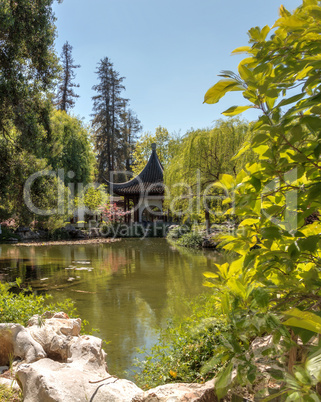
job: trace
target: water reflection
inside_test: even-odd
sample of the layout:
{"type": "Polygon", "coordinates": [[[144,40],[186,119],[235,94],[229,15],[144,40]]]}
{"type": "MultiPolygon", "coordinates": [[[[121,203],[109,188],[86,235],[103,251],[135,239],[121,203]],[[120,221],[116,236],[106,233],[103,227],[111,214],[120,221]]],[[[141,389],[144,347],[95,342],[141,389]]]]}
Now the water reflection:
{"type": "MultiPolygon", "coordinates": [[[[54,301],[69,297],[74,300],[80,316],[90,322],[91,326],[100,330],[98,336],[110,342],[107,347],[109,368],[112,373],[122,374],[123,370],[130,370],[138,347],[150,346],[156,341],[155,328],[163,324],[175,313],[184,313],[184,300],[207,290],[202,286],[203,278],[202,273],[206,270],[214,270],[214,263],[221,258],[216,252],[191,252],[176,249],[168,244],[165,239],[155,239],[135,240],[129,239],[109,244],[102,244],[62,246],[32,247],[0,246],[0,275],[11,281],[18,277],[22,279],[23,283],[31,285],[38,292],[47,292],[53,295],[54,301]]],[[[130,372],[127,377],[131,377],[130,372]]]]}

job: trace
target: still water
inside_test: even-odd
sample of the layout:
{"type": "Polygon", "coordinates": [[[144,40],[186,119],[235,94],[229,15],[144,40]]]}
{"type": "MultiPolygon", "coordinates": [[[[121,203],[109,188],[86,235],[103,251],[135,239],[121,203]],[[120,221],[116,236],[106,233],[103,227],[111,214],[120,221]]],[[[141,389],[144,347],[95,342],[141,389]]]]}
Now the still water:
{"type": "Polygon", "coordinates": [[[133,379],[133,360],[140,356],[135,348],[151,347],[157,341],[157,328],[166,324],[167,320],[176,315],[184,316],[186,312],[184,301],[209,290],[202,285],[203,279],[202,272],[215,270],[214,264],[223,258],[215,251],[190,251],[173,247],[164,239],[128,239],[108,244],[98,244],[28,247],[19,247],[0,244],[0,278],[11,282],[19,277],[36,291],[50,293],[53,297],[53,301],[60,301],[68,297],[74,301],[80,317],[89,321],[90,327],[100,329],[96,335],[109,342],[106,347],[109,372],[133,379]]]}

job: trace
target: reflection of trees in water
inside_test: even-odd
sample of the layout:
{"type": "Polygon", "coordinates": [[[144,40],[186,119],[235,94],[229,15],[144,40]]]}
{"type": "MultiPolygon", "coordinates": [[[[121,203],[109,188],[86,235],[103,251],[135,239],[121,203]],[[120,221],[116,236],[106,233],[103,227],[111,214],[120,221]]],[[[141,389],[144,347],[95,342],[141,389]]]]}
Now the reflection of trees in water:
{"type": "Polygon", "coordinates": [[[58,292],[52,292],[56,301],[69,297],[75,300],[79,315],[90,322],[91,327],[100,329],[98,336],[111,342],[107,348],[111,369],[117,373],[131,365],[137,347],[142,347],[153,341],[153,329],[162,324],[173,314],[184,313],[182,298],[191,298],[206,289],[202,288],[203,277],[202,272],[215,269],[216,253],[192,252],[173,248],[163,239],[126,239],[119,242],[103,245],[81,245],[19,248],[10,246],[1,254],[0,267],[9,263],[18,275],[34,284],[47,284],[40,281],[44,276],[52,278],[50,282],[59,285],[64,283],[70,288],[63,288],[58,292]],[[82,266],[81,262],[91,262],[83,266],[94,268],[92,272],[69,270],[64,268],[82,266]],[[81,278],[68,283],[69,276],[81,278]]]}
{"type": "Polygon", "coordinates": [[[172,250],[164,240],[151,241],[147,240],[143,242],[124,242],[124,252],[127,262],[121,273],[115,274],[109,279],[103,294],[99,301],[99,308],[106,321],[106,339],[111,341],[109,348],[109,358],[113,367],[124,368],[129,366],[135,353],[135,348],[148,345],[151,327],[155,329],[166,322],[173,312],[178,315],[182,310],[182,298],[190,299],[194,295],[199,294],[202,287],[203,278],[202,272],[215,269],[214,262],[207,258],[204,253],[196,253],[190,252],[183,255],[177,250],[172,250]],[[122,357],[122,361],[118,361],[119,352],[122,357]]]}

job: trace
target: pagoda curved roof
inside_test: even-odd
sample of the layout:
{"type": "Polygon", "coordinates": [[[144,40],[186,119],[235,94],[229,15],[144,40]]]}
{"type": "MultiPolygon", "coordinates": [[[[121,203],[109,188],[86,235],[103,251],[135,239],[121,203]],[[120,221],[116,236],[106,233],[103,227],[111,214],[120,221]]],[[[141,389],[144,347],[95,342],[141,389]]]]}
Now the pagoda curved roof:
{"type": "Polygon", "coordinates": [[[152,146],[152,153],[146,165],[142,171],[135,177],[129,181],[122,183],[109,183],[111,191],[120,196],[125,196],[146,194],[151,195],[164,195],[163,172],[163,167],[158,157],[156,151],[156,147],[154,143],[152,146]]]}

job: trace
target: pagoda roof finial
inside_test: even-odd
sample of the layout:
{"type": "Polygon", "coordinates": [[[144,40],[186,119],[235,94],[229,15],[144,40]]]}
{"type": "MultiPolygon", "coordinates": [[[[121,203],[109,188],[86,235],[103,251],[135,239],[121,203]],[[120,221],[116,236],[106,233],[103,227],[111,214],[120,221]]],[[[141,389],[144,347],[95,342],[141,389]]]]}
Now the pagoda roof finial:
{"type": "Polygon", "coordinates": [[[156,143],[151,144],[152,152],[150,157],[147,163],[144,168],[137,176],[130,180],[124,183],[109,183],[113,192],[118,195],[125,196],[125,195],[130,196],[136,195],[143,194],[147,191],[149,195],[155,195],[164,194],[163,173],[163,168],[161,163],[157,155],[156,150],[156,143]]]}

